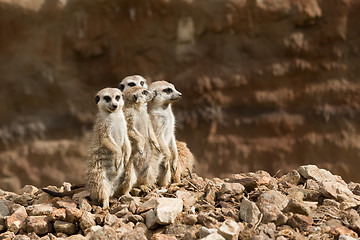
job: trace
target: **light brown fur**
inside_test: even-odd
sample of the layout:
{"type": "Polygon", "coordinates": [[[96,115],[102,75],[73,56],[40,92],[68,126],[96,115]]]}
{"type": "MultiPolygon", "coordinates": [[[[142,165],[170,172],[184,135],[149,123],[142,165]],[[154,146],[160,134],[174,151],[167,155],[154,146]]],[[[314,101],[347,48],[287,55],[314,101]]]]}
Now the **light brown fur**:
{"type": "Polygon", "coordinates": [[[161,172],[159,175],[159,185],[164,186],[169,184],[171,180],[171,176],[173,177],[175,182],[180,182],[180,178],[175,174],[178,163],[178,154],[175,136],[175,118],[171,108],[172,103],[180,99],[182,94],[175,89],[174,85],[165,81],[159,81],[149,84],[149,90],[153,92],[155,96],[148,105],[148,110],[153,127],[161,149],[163,156],[161,172]]]}
{"type": "Polygon", "coordinates": [[[175,179],[180,179],[180,177],[184,177],[192,173],[195,162],[195,158],[185,142],[180,141],[176,140],[177,147],[178,153],[178,160],[177,167],[175,175],[175,179]]]}
{"type": "Polygon", "coordinates": [[[153,129],[147,109],[147,103],[152,100],[153,95],[144,87],[129,87],[124,93],[125,97],[124,113],[126,118],[128,129],[128,133],[132,146],[132,154],[129,162],[125,167],[125,177],[121,187],[124,194],[129,194],[129,192],[133,186],[140,187],[143,191],[148,192],[151,188],[155,186],[159,171],[160,161],[159,162],[160,147],[153,129]]]}
{"type": "Polygon", "coordinates": [[[128,163],[131,152],[131,147],[127,133],[127,128],[124,115],[122,111],[123,103],[122,95],[120,90],[115,88],[105,88],[98,92],[95,99],[99,109],[94,127],[91,146],[90,146],[88,158],[87,183],[86,185],[90,192],[91,199],[102,203],[104,208],[109,208],[109,198],[115,194],[118,190],[121,176],[124,170],[124,166],[128,163]]]}

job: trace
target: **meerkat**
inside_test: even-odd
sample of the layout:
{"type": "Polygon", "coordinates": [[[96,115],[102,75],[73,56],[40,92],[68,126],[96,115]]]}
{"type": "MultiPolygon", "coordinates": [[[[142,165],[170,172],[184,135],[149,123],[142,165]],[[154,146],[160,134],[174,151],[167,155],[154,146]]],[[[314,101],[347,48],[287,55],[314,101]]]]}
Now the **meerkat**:
{"type": "Polygon", "coordinates": [[[139,86],[143,87],[147,89],[148,87],[145,78],[139,75],[131,75],[133,76],[128,76],[123,79],[120,83],[119,85],[119,89],[123,92],[127,89],[131,87],[139,86]]]}
{"type": "Polygon", "coordinates": [[[124,91],[125,98],[124,112],[128,127],[128,133],[132,146],[132,153],[129,162],[125,167],[125,174],[121,189],[123,194],[129,194],[129,193],[133,186],[138,186],[143,192],[149,192],[151,188],[155,186],[158,176],[160,163],[159,159],[160,151],[160,147],[153,129],[147,109],[147,103],[152,100],[153,96],[146,88],[140,87],[132,87],[124,91]]]}
{"type": "Polygon", "coordinates": [[[90,146],[88,160],[87,181],[86,185],[90,192],[91,193],[90,198],[102,203],[105,209],[109,207],[109,199],[119,189],[120,179],[124,171],[124,167],[129,161],[131,153],[131,145],[128,138],[126,121],[122,110],[124,103],[121,91],[116,88],[105,88],[98,92],[95,98],[96,103],[99,109],[94,127],[92,142],[90,146]]]}
{"type": "Polygon", "coordinates": [[[180,99],[182,94],[175,89],[174,85],[165,81],[157,81],[149,84],[149,90],[153,92],[154,96],[152,100],[148,104],[148,110],[153,127],[162,152],[164,156],[162,164],[162,173],[160,173],[159,185],[164,186],[169,185],[172,176],[175,182],[181,182],[176,173],[178,161],[178,153],[175,135],[175,118],[170,105],[180,99]]]}
{"type": "MultiPolygon", "coordinates": [[[[185,176],[190,172],[191,174],[195,160],[195,159],[189,148],[188,148],[186,143],[181,141],[176,140],[178,153],[179,157],[177,170],[174,179],[175,182],[180,182],[180,176],[185,176]]],[[[135,75],[131,76],[125,77],[119,85],[119,89],[123,92],[130,87],[139,86],[146,88],[148,88],[147,81],[146,79],[139,75],[135,75]]]]}

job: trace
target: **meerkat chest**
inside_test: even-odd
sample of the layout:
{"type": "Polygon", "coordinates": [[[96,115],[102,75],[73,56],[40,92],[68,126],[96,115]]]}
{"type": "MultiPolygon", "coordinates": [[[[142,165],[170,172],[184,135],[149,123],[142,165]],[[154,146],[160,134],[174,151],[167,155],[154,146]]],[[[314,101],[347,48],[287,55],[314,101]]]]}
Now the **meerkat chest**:
{"type": "Polygon", "coordinates": [[[155,129],[156,127],[156,132],[157,132],[163,135],[163,136],[166,141],[170,141],[171,138],[174,133],[175,121],[174,115],[173,115],[171,111],[155,111],[153,114],[153,124],[155,129]]]}
{"type": "Polygon", "coordinates": [[[127,133],[126,123],[125,120],[124,116],[120,114],[117,114],[110,117],[108,124],[108,131],[110,136],[118,143],[122,143],[124,138],[127,133]]]}

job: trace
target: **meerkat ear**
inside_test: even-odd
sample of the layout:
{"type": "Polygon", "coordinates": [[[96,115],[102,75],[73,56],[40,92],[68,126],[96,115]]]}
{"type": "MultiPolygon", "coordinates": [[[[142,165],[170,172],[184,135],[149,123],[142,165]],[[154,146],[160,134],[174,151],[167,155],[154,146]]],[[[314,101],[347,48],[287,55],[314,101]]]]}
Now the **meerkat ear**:
{"type": "Polygon", "coordinates": [[[95,97],[95,102],[97,105],[100,100],[100,96],[98,95],[97,95],[95,97]]]}
{"type": "Polygon", "coordinates": [[[137,95],[133,95],[134,102],[137,102],[137,98],[138,99],[137,95]]]}
{"type": "Polygon", "coordinates": [[[157,96],[157,92],[158,91],[154,90],[154,96],[157,96]]]}
{"type": "Polygon", "coordinates": [[[125,87],[125,85],[124,84],[120,84],[119,87],[120,90],[123,91],[125,87]]]}

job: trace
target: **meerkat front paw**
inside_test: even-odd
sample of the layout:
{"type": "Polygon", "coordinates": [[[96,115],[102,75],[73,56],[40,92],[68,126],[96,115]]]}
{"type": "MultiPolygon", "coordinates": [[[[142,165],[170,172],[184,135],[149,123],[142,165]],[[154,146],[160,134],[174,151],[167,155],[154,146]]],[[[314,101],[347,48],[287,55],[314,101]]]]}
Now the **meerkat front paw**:
{"type": "Polygon", "coordinates": [[[147,186],[143,185],[140,186],[141,191],[145,193],[149,193],[151,190],[151,188],[147,186]]]}

